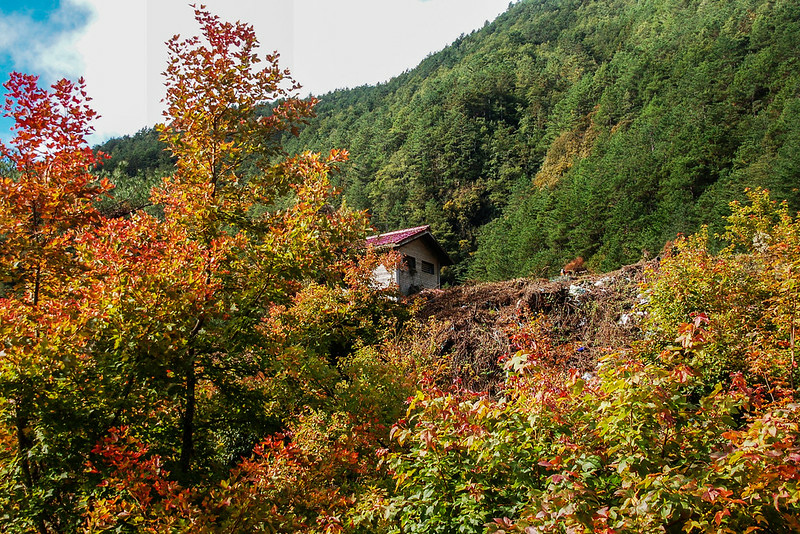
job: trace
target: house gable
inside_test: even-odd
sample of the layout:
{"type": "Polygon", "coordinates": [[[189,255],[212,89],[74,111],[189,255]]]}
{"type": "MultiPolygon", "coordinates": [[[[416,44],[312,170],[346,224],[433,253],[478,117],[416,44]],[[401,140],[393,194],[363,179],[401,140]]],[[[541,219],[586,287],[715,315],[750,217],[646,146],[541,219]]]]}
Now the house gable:
{"type": "Polygon", "coordinates": [[[401,254],[403,259],[399,268],[391,272],[382,266],[375,270],[375,278],[377,283],[384,287],[392,283],[396,283],[403,294],[408,295],[427,288],[440,288],[440,271],[443,266],[452,265],[452,261],[430,231],[430,227],[426,225],[392,232],[369,237],[366,244],[380,250],[395,250],[401,254]]]}

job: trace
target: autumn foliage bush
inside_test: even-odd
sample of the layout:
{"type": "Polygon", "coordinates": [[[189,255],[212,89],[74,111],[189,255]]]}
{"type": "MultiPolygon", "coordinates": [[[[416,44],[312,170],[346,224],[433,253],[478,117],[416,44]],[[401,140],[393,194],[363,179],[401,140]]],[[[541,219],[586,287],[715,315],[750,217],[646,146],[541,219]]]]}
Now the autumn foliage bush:
{"type": "Polygon", "coordinates": [[[670,346],[657,340],[686,339],[689,334],[686,317],[702,315],[705,328],[701,346],[695,347],[689,363],[702,370],[709,388],[733,372],[744,372],[749,381],[764,387],[776,398],[792,395],[799,377],[795,356],[800,305],[800,233],[797,220],[790,215],[786,205],[773,203],[765,190],[748,191],[749,204],[733,203],[725,234],[719,237],[729,245],[716,254],[711,253],[707,231],[675,241],[676,253],[665,260],[651,289],[650,327],[655,335],[649,350],[664,349],[662,360],[673,361],[669,354],[670,346]]]}
{"type": "Polygon", "coordinates": [[[0,530],[11,532],[136,531],[337,531],[356,490],[377,476],[378,450],[410,389],[404,371],[369,348],[395,333],[405,314],[391,291],[370,288],[371,272],[381,258],[365,253],[362,244],[369,226],[365,213],[331,206],[335,193],[328,174],[347,158],[345,153],[287,155],[281,149],[279,132],[296,132],[311,114],[314,101],[296,99],[297,84],[278,65],[278,55],[257,56],[255,33],[250,25],[225,23],[201,7],[194,9],[201,36],[169,41],[165,122],[158,131],[177,162],[176,171],[150,192],[158,216],[140,211],[123,218],[103,218],[95,207],[113,185],[91,174],[102,159],[85,142],[94,117],[82,82],[62,81],[40,89],[36,77],[14,73],[6,84],[5,114],[15,119],[14,138],[0,146],[4,162],[0,193],[0,530]]]}
{"type": "Polygon", "coordinates": [[[406,448],[390,456],[397,488],[388,508],[396,519],[392,532],[414,533],[481,532],[507,533],[582,532],[614,533],[667,532],[796,532],[800,527],[800,444],[798,440],[800,405],[795,402],[795,342],[800,223],[761,191],[751,191],[749,205],[733,204],[724,238],[730,245],[717,254],[709,251],[706,233],[676,241],[677,253],[664,260],[644,291],[649,300],[646,340],[631,350],[603,358],[593,376],[560,375],[549,362],[557,350],[541,337],[508,359],[505,395],[494,399],[467,391],[422,390],[411,400],[406,418],[393,427],[393,437],[406,448]]]}

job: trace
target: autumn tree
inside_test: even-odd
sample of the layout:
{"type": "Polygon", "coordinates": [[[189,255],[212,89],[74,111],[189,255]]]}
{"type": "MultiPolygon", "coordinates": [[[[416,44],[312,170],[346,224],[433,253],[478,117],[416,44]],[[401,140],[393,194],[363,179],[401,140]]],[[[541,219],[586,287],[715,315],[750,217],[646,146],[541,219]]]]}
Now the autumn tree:
{"type": "MultiPolygon", "coordinates": [[[[12,74],[5,111],[16,120],[17,135],[2,152],[9,164],[3,175],[0,205],[0,325],[4,346],[0,349],[1,451],[3,479],[1,526],[10,531],[71,532],[92,523],[133,529],[134,517],[150,517],[157,528],[166,527],[167,494],[192,499],[186,521],[213,521],[211,488],[225,478],[242,490],[241,502],[249,503],[247,466],[240,465],[265,438],[279,446],[291,433],[306,457],[324,459],[326,438],[321,420],[342,409],[340,435],[376,436],[379,423],[366,424],[356,416],[359,409],[390,418],[377,395],[361,393],[384,369],[353,357],[362,344],[347,338],[350,334],[375,343],[392,324],[390,303],[372,291],[368,280],[376,258],[361,261],[367,224],[365,214],[329,206],[334,192],[327,175],[347,153],[284,155],[277,133],[296,130],[310,114],[314,102],[295,98],[297,86],[272,55],[259,59],[254,29],[243,23],[224,23],[201,7],[194,11],[202,36],[169,41],[170,61],[166,69],[167,107],[160,135],[177,160],[176,172],[151,192],[160,216],[137,211],[125,218],[103,219],[95,209],[98,198],[110,188],[108,181],[96,181],[88,171],[97,162],[85,142],[93,116],[81,83],[59,82],[49,91],[37,88],[35,78],[12,74]],[[135,499],[140,484],[165,484],[156,502],[135,499]],[[293,321],[311,319],[303,329],[293,321]]],[[[351,448],[335,448],[344,468],[331,470],[344,479],[355,480],[374,441],[358,439],[351,448]]],[[[327,476],[310,461],[287,463],[286,469],[300,469],[310,482],[327,476]]],[[[272,474],[275,454],[266,453],[253,470],[272,474]]],[[[314,522],[326,504],[308,506],[300,523],[314,522]]],[[[342,500],[329,480],[331,502],[342,500]]],[[[264,500],[259,509],[270,511],[276,502],[264,500]]]]}
{"type": "Polygon", "coordinates": [[[299,87],[278,64],[278,54],[267,55],[263,68],[256,52],[257,42],[253,27],[242,23],[224,23],[200,7],[194,10],[203,36],[183,40],[177,36],[168,42],[170,58],[166,72],[166,123],[157,128],[177,160],[177,170],[153,196],[164,208],[165,225],[181,233],[180,246],[187,242],[197,247],[197,260],[191,269],[199,282],[193,311],[183,317],[186,330],[185,346],[173,370],[181,376],[183,393],[179,469],[188,473],[194,452],[197,379],[225,383],[235,361],[244,358],[258,358],[259,346],[252,343],[253,327],[273,304],[285,303],[304,281],[325,276],[327,270],[356,249],[355,244],[368,227],[363,215],[326,207],[333,191],[326,176],[334,164],[344,160],[346,153],[333,152],[328,157],[306,154],[291,159],[282,158],[276,134],[283,130],[294,131],[311,113],[313,101],[302,101],[291,95],[299,87]]]}
{"type": "Polygon", "coordinates": [[[81,469],[82,457],[78,450],[92,439],[83,431],[75,431],[74,423],[88,422],[88,407],[77,400],[87,386],[85,379],[92,374],[90,359],[93,323],[102,312],[91,305],[94,280],[80,251],[85,237],[102,223],[93,203],[111,187],[107,181],[98,182],[90,172],[97,160],[85,141],[96,113],[88,106],[83,81],[76,83],[61,79],[49,88],[39,88],[36,77],[13,72],[8,82],[4,114],[14,119],[13,136],[9,143],[0,146],[6,169],[0,179],[0,340],[0,414],[2,418],[2,509],[16,519],[32,514],[34,527],[41,532],[68,526],[58,518],[59,510],[70,509],[76,504],[64,489],[81,469]]]}

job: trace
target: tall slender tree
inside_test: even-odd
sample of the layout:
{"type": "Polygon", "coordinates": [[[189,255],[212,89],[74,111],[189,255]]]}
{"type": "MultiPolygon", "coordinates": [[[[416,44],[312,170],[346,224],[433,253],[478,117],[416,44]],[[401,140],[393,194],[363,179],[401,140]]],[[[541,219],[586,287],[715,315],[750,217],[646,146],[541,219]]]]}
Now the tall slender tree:
{"type": "Polygon", "coordinates": [[[87,277],[87,267],[77,251],[84,236],[101,223],[93,202],[112,187],[106,180],[98,182],[90,172],[97,160],[84,139],[92,130],[89,122],[97,115],[90,109],[82,79],[75,83],[62,79],[48,88],[39,88],[37,77],[13,72],[4,86],[7,91],[3,114],[14,119],[13,136],[8,144],[0,143],[0,152],[7,165],[0,179],[0,340],[0,409],[7,446],[0,453],[4,493],[15,502],[16,513],[32,512],[34,527],[41,533],[61,525],[53,510],[72,506],[59,481],[69,479],[81,462],[80,458],[58,447],[71,438],[64,432],[62,418],[68,402],[61,398],[61,390],[84,372],[78,367],[90,343],[88,327],[98,310],[85,307],[92,281],[87,277]]]}
{"type": "Polygon", "coordinates": [[[170,57],[166,71],[166,123],[157,127],[177,161],[177,170],[154,195],[164,207],[165,225],[175,227],[197,246],[199,293],[179,368],[184,375],[179,470],[188,473],[195,451],[198,369],[214,369],[208,358],[243,350],[242,340],[229,338],[232,332],[247,333],[272,303],[285,301],[303,279],[315,276],[367,228],[363,216],[323,209],[333,191],[326,176],[333,164],[346,158],[346,153],[334,152],[326,159],[309,153],[293,159],[281,158],[278,131],[295,131],[312,113],[313,100],[300,100],[292,95],[300,87],[278,66],[278,54],[267,55],[263,63],[256,52],[258,44],[253,28],[247,24],[224,22],[201,7],[194,11],[203,36],[182,39],[178,35],[168,42],[170,57]],[[281,198],[290,206],[284,210],[272,209],[281,198]]]}

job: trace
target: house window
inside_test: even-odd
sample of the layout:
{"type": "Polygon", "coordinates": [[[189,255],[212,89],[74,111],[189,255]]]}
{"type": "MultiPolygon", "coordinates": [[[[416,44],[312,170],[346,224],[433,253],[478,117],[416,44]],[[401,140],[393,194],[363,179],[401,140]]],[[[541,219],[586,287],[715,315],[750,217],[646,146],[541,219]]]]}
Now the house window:
{"type": "Polygon", "coordinates": [[[424,260],[422,260],[421,265],[421,271],[425,273],[431,274],[435,274],[435,269],[434,264],[431,263],[424,260]]]}
{"type": "Polygon", "coordinates": [[[409,272],[409,273],[414,274],[416,271],[416,258],[406,255],[405,257],[404,255],[404,260],[405,266],[409,272]]]}

